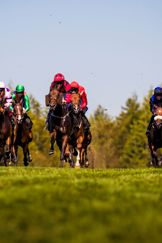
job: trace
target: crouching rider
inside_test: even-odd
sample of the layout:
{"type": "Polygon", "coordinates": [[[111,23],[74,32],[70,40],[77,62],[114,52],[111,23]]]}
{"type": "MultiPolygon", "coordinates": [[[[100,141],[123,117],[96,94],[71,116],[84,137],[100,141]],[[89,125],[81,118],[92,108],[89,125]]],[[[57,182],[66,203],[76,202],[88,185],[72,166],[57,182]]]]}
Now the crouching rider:
{"type": "Polygon", "coordinates": [[[30,105],[29,98],[26,92],[25,93],[25,88],[24,86],[19,84],[19,85],[16,86],[16,90],[14,91],[12,95],[13,103],[21,103],[23,107],[24,120],[28,126],[29,130],[29,142],[32,141],[33,136],[32,133],[32,129],[33,121],[32,123],[31,119],[27,113],[30,109],[30,105]]]}
{"type": "Polygon", "coordinates": [[[154,90],[154,94],[151,96],[150,101],[150,110],[152,114],[149,124],[147,128],[146,135],[148,136],[150,135],[150,131],[154,120],[154,115],[157,107],[162,107],[162,88],[160,87],[156,87],[154,90]]]}
{"type": "MultiPolygon", "coordinates": [[[[70,101],[70,96],[69,92],[71,88],[71,87],[68,81],[66,81],[64,75],[60,73],[57,73],[54,77],[53,81],[51,83],[49,93],[46,97],[49,100],[47,101],[46,102],[46,106],[50,106],[50,99],[50,95],[49,95],[51,91],[55,89],[56,90],[63,94],[62,103],[63,104],[69,103],[70,101]]],[[[51,106],[50,108],[47,116],[46,123],[46,127],[50,133],[53,131],[53,127],[51,123],[50,125],[51,108],[51,106]]]]}
{"type": "MultiPolygon", "coordinates": [[[[10,89],[6,87],[5,83],[2,80],[0,83],[0,110],[1,112],[5,112],[8,116],[11,122],[11,124],[13,124],[12,113],[13,115],[12,110],[12,98],[11,94],[10,89]]],[[[11,137],[9,137],[6,142],[6,154],[9,159],[10,153],[11,137]]]]}
{"type": "Polygon", "coordinates": [[[90,124],[85,114],[88,109],[87,104],[88,106],[87,95],[84,87],[78,84],[78,82],[74,81],[71,83],[71,89],[70,94],[75,93],[79,94],[80,98],[80,108],[82,113],[82,117],[84,128],[84,132],[86,136],[88,135],[90,127],[90,124]]]}

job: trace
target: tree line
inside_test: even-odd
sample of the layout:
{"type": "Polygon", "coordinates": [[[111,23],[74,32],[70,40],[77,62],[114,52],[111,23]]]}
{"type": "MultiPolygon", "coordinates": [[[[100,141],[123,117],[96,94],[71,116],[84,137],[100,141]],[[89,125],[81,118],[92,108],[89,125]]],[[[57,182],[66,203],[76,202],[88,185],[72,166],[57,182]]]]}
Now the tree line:
{"type": "MultiPolygon", "coordinates": [[[[150,159],[150,155],[148,147],[147,138],[145,134],[151,115],[149,105],[149,100],[151,95],[151,91],[149,91],[147,96],[143,99],[142,103],[138,102],[137,96],[135,95],[127,99],[124,107],[122,107],[120,114],[115,118],[111,118],[110,116],[101,105],[98,106],[93,114],[89,118],[91,124],[92,142],[88,151],[91,167],[98,168],[128,168],[145,167],[150,159]]],[[[48,132],[45,128],[45,122],[48,110],[45,108],[43,109],[38,101],[30,94],[30,101],[31,109],[29,114],[33,122],[33,133],[34,137],[33,141],[30,145],[30,149],[32,154],[33,160],[30,166],[58,166],[59,160],[59,152],[57,146],[55,146],[56,150],[54,156],[49,156],[48,154],[50,142],[50,137],[48,132]]],[[[21,151],[18,156],[21,160],[21,151]]]]}

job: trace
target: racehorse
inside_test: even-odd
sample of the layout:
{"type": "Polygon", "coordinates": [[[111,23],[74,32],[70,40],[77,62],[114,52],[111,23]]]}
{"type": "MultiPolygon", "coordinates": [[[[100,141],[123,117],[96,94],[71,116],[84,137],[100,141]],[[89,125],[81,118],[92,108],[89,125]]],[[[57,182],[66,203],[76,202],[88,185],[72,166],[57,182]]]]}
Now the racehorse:
{"type": "Polygon", "coordinates": [[[20,146],[23,150],[23,154],[24,158],[23,159],[25,167],[26,165],[27,167],[32,160],[32,159],[31,155],[29,151],[29,144],[32,140],[32,134],[31,129],[32,125],[30,120],[23,112],[23,107],[22,102],[18,102],[20,103],[15,103],[13,106],[14,127],[13,136],[12,155],[12,161],[16,164],[18,160],[17,155],[18,150],[18,146],[20,146]]]}
{"type": "Polygon", "coordinates": [[[161,164],[158,159],[157,152],[158,149],[162,148],[162,107],[157,107],[155,111],[154,118],[150,131],[150,134],[148,136],[148,142],[151,155],[152,160],[151,163],[153,166],[157,167],[161,164]]]}
{"type": "MultiPolygon", "coordinates": [[[[71,109],[72,125],[73,123],[72,129],[72,133],[70,137],[70,149],[71,155],[75,153],[72,153],[72,149],[77,149],[78,151],[78,160],[81,167],[88,167],[89,163],[88,164],[87,148],[90,143],[92,138],[91,133],[89,130],[88,134],[85,134],[83,121],[82,116],[82,112],[80,109],[80,95],[76,93],[72,93],[71,96],[71,105],[72,103],[71,109]]],[[[72,162],[73,160],[73,155],[72,157],[72,162]]]]}
{"type": "Polygon", "coordinates": [[[11,143],[12,129],[12,125],[8,115],[8,111],[5,111],[0,105],[0,160],[3,161],[5,166],[7,166],[7,160],[10,154],[11,148],[11,143]]]}
{"type": "MultiPolygon", "coordinates": [[[[60,166],[63,167],[66,157],[66,151],[69,138],[70,134],[72,128],[71,119],[69,115],[69,112],[66,106],[66,104],[63,104],[63,94],[58,91],[57,89],[54,89],[50,91],[50,99],[49,103],[50,107],[50,116],[49,120],[50,132],[50,144],[51,142],[50,151],[52,155],[54,152],[54,148],[55,140],[60,150],[60,166]]],[[[71,167],[73,167],[73,166],[70,159],[69,160],[71,167]]]]}

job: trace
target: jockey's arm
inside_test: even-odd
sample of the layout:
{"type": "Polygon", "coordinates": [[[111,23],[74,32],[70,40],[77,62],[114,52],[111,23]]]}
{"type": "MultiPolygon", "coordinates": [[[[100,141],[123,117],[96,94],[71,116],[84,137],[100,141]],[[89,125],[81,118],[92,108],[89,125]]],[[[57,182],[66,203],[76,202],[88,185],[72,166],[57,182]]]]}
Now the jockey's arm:
{"type": "Polygon", "coordinates": [[[11,93],[9,89],[7,88],[6,87],[5,98],[4,108],[7,109],[11,111],[13,110],[12,103],[13,101],[11,93]]]}
{"type": "Polygon", "coordinates": [[[24,97],[24,107],[27,113],[30,109],[29,98],[27,94],[25,94],[24,97]]]}
{"type": "Polygon", "coordinates": [[[150,110],[153,114],[154,112],[154,97],[153,95],[150,99],[150,110]]]}
{"type": "Polygon", "coordinates": [[[84,110],[87,106],[88,105],[87,96],[85,92],[86,91],[84,91],[80,93],[81,97],[81,109],[84,110]]]}

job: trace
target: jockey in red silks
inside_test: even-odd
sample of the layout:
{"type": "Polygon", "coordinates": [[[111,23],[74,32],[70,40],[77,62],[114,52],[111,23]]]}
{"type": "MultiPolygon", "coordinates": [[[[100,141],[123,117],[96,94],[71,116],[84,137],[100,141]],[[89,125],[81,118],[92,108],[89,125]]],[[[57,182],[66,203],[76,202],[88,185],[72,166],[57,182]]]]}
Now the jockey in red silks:
{"type": "Polygon", "coordinates": [[[50,92],[53,89],[57,89],[59,92],[64,94],[64,98],[63,102],[68,103],[70,102],[70,96],[69,91],[71,90],[71,86],[67,80],[66,82],[64,75],[60,73],[57,73],[54,77],[54,79],[51,84],[50,87],[50,92]]]}
{"type": "Polygon", "coordinates": [[[71,84],[71,88],[70,93],[76,92],[77,93],[80,95],[81,104],[80,105],[80,109],[81,107],[83,121],[85,133],[87,134],[89,130],[90,126],[90,124],[86,116],[85,115],[85,114],[88,109],[87,104],[88,106],[87,95],[84,87],[78,84],[78,82],[74,81],[71,84]]]}
{"type": "MultiPolygon", "coordinates": [[[[66,82],[64,75],[60,73],[57,73],[54,77],[54,78],[50,86],[50,91],[54,89],[58,90],[61,93],[63,93],[63,98],[62,103],[66,103],[65,104],[70,102],[70,93],[69,93],[71,89],[71,85],[70,85],[67,80],[66,82]]],[[[47,116],[46,125],[46,126],[49,132],[51,133],[53,130],[51,125],[50,127],[50,120],[51,110],[50,108],[47,116]]]]}

